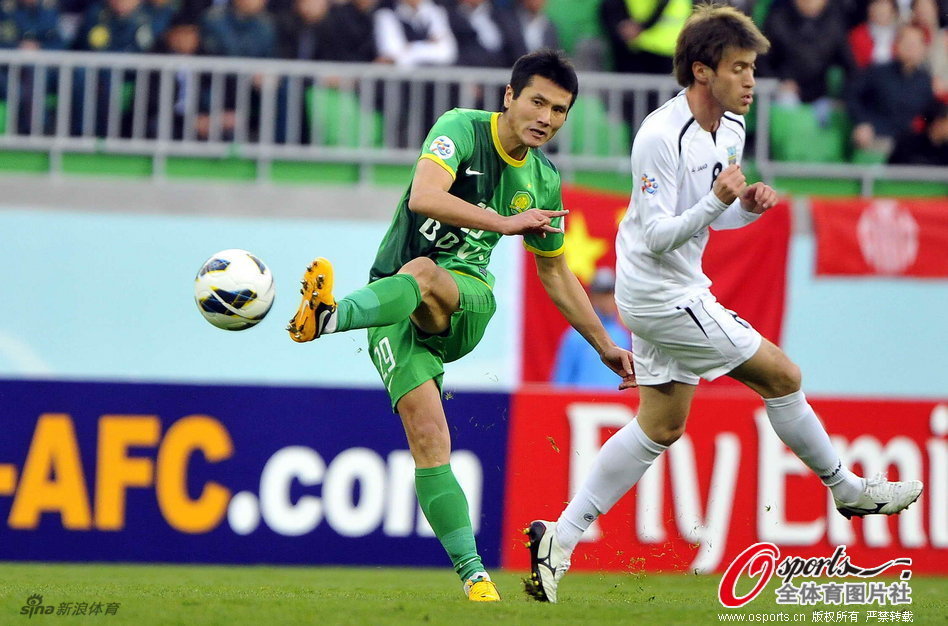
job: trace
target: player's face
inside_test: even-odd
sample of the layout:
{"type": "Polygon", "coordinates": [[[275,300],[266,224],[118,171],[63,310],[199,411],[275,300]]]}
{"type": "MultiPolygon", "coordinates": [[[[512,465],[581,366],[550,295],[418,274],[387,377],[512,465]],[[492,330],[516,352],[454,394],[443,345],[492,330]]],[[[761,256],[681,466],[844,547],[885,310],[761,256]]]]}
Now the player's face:
{"type": "Polygon", "coordinates": [[[755,64],[757,53],[753,51],[728,48],[725,52],[715,71],[710,73],[709,84],[712,96],[725,111],[743,115],[747,114],[753,101],[753,92],[755,84],[754,74],[756,69],[755,64]]]}
{"type": "Polygon", "coordinates": [[[530,147],[540,147],[551,139],[566,121],[567,113],[572,101],[572,93],[546,78],[539,76],[533,76],[529,84],[523,88],[518,97],[514,99],[512,88],[508,85],[504,99],[507,110],[504,116],[512,132],[520,144],[530,147]]]}

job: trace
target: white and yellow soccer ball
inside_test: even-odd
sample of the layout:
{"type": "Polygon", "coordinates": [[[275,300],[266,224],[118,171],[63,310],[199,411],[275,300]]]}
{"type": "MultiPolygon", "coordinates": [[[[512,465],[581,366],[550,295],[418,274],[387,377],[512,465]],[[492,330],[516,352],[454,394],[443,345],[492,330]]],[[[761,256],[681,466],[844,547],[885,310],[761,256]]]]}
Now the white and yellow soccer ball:
{"type": "Polygon", "coordinates": [[[216,327],[227,330],[243,330],[258,324],[266,315],[272,306],[275,295],[274,281],[270,269],[257,257],[243,249],[227,249],[214,254],[202,265],[195,278],[194,289],[195,300],[200,311],[206,320],[216,327]]]}

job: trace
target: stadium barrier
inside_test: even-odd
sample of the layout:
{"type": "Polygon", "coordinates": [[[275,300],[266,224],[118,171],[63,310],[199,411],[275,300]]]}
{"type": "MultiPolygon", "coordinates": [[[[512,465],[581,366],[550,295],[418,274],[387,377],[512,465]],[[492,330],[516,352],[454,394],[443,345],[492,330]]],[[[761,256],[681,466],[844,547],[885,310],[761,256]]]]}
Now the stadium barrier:
{"type": "MultiPolygon", "coordinates": [[[[179,56],[0,50],[0,74],[5,80],[5,115],[1,121],[0,149],[48,151],[52,172],[60,171],[64,152],[147,155],[153,158],[152,176],[163,178],[168,156],[238,157],[256,160],[258,179],[267,180],[274,160],[357,163],[364,169],[377,164],[411,164],[435,115],[454,106],[499,109],[509,71],[477,68],[397,68],[386,65],[179,56]]],[[[654,103],[671,97],[679,88],[671,77],[606,73],[583,73],[579,95],[569,122],[549,146],[567,179],[578,170],[629,172],[629,138],[654,103]]],[[[777,82],[758,80],[753,151],[758,169],[767,181],[781,175],[861,180],[862,195],[871,195],[875,180],[948,182],[946,168],[776,161],[773,128],[777,82]]],[[[793,152],[795,159],[808,156],[805,150],[793,152]]]]}
{"type": "MultiPolygon", "coordinates": [[[[0,560],[193,562],[445,566],[447,559],[419,511],[413,488],[413,465],[401,427],[382,390],[21,381],[1,381],[6,430],[0,448],[0,560]]],[[[813,402],[846,460],[865,474],[889,470],[892,476],[924,478],[927,486],[922,500],[899,517],[848,522],[836,513],[822,486],[775,437],[758,399],[743,391],[701,390],[696,399],[687,435],[673,446],[636,488],[591,530],[572,559],[576,570],[721,571],[740,552],[757,541],[773,542],[802,557],[826,555],[842,543],[855,560],[873,561],[910,556],[918,573],[948,573],[948,402],[818,399],[813,402]]],[[[587,393],[531,388],[512,394],[458,392],[446,402],[455,444],[452,463],[469,500],[481,553],[488,566],[527,567],[521,529],[533,518],[555,518],[588,469],[602,441],[634,416],[635,394],[587,393]]]]}

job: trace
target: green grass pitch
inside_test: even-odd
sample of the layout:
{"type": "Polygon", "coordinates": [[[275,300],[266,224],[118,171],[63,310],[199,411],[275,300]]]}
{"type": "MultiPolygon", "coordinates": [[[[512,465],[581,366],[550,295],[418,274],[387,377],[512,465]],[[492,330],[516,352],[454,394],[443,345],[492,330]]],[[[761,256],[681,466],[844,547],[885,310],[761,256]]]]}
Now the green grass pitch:
{"type": "Polygon", "coordinates": [[[556,624],[715,624],[737,620],[761,622],[765,613],[776,621],[815,623],[813,611],[850,610],[858,612],[858,623],[889,623],[867,618],[867,610],[911,611],[914,624],[948,624],[948,578],[914,576],[911,582],[913,605],[858,607],[779,607],[774,603],[773,584],[743,609],[727,611],[717,601],[718,576],[570,573],[561,585],[559,605],[539,604],[522,594],[521,573],[494,572],[504,600],[498,604],[467,603],[451,570],[370,568],[0,563],[0,624],[36,623],[55,624],[340,624],[366,625],[383,624],[516,624],[549,626],[556,624]],[[114,614],[78,615],[20,615],[21,609],[32,594],[43,595],[42,605],[60,609],[64,602],[108,605],[118,603],[114,614]]]}

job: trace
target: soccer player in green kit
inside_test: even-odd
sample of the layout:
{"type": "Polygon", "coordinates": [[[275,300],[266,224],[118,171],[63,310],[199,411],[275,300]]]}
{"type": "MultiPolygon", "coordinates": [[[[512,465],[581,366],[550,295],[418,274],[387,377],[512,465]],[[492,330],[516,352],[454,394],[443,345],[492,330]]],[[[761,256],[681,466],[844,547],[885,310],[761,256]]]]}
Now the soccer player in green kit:
{"type": "Polygon", "coordinates": [[[402,198],[370,272],[369,284],[336,302],[332,294],[333,268],[327,260],[319,257],[304,272],[302,304],[287,329],[293,341],[306,342],[328,333],[367,328],[370,352],[405,430],[416,467],[416,493],[423,512],[447,552],[470,601],[496,601],[501,599],[477,552],[467,501],[450,467],[450,436],[441,397],[443,364],[463,357],[477,346],[496,307],[492,289],[494,278],[487,268],[491,252],[502,235],[522,235],[525,247],[533,253],[541,283],[562,314],[600,354],[604,363],[617,373],[619,389],[635,386],[629,352],[615,345],[595,313],[582,286],[565,264],[560,174],[538,148],[550,140],[564,123],[578,91],[576,73],[559,52],[544,50],[522,56],[514,65],[501,112],[455,109],[443,114],[431,129],[414,168],[411,185],[402,198]]]}

